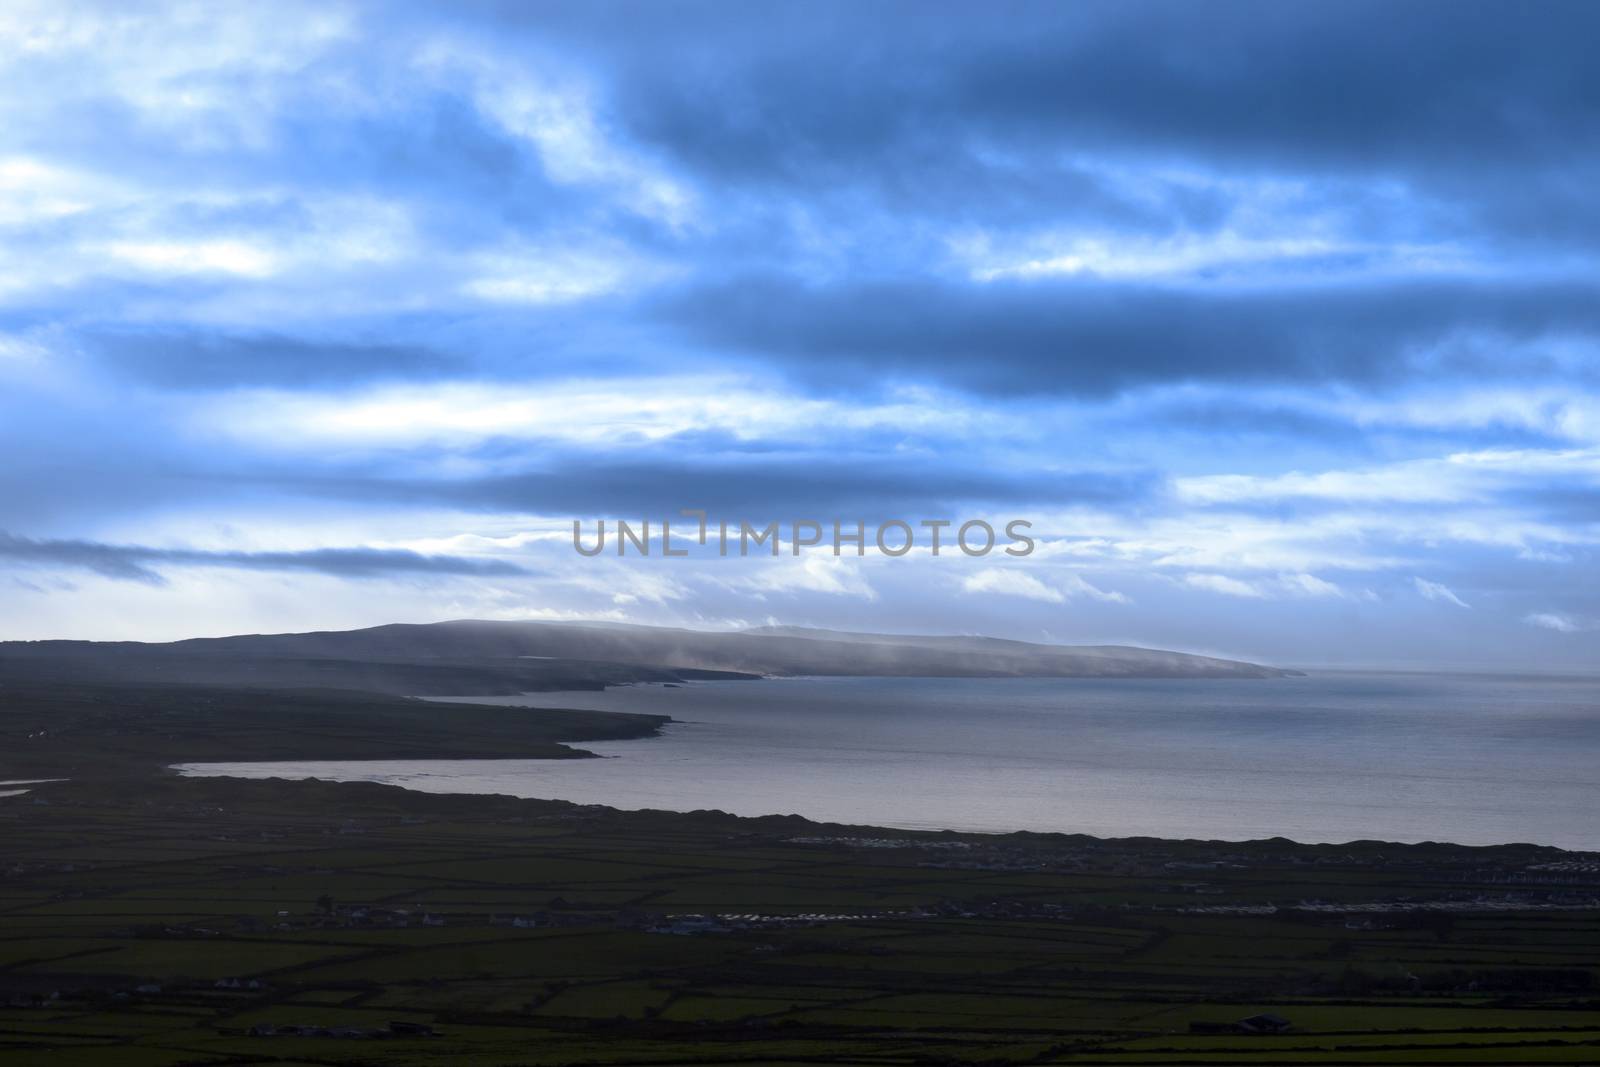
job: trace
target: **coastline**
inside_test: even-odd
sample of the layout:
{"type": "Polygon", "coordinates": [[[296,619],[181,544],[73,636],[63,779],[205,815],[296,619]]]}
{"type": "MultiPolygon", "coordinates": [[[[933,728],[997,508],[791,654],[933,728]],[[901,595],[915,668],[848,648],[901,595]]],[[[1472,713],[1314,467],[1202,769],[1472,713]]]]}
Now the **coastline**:
{"type": "Polygon", "coordinates": [[[759,690],[711,682],[684,688],[634,686],[593,694],[539,694],[497,701],[517,708],[573,703],[597,711],[668,712],[676,722],[645,745],[599,742],[586,747],[613,760],[559,768],[537,763],[285,765],[281,772],[389,782],[420,789],[554,798],[631,810],[725,810],[747,817],[788,811],[821,821],[975,833],[1080,832],[1106,837],[1250,840],[1278,836],[1306,842],[1444,840],[1477,846],[1527,840],[1573,849],[1600,848],[1592,823],[1580,817],[1596,805],[1594,782],[1581,768],[1597,724],[1589,712],[1574,712],[1590,695],[1567,687],[1485,689],[1477,679],[1380,673],[1216,684],[1161,680],[795,678],[759,690]],[[1491,774],[1479,769],[1486,746],[1498,755],[1491,774]],[[1502,716],[1500,706],[1526,709],[1502,716]]]}

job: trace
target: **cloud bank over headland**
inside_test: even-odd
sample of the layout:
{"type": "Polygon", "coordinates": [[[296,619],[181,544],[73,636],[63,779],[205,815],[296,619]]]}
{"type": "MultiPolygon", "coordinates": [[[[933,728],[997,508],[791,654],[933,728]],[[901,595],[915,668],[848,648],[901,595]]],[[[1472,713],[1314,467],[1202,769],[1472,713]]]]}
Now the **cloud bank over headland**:
{"type": "Polygon", "coordinates": [[[1427,4],[1004,4],[976,12],[887,4],[28,5],[0,14],[0,207],[0,576],[7,637],[180,635],[449,617],[606,617],[712,626],[777,620],[852,629],[985,631],[1032,640],[1127,640],[1276,660],[1585,666],[1600,649],[1600,210],[1593,5],[1427,4]],[[1040,548],[1028,559],[581,559],[570,548],[572,517],[658,518],[688,506],[737,520],[1029,518],[1040,548]]]}

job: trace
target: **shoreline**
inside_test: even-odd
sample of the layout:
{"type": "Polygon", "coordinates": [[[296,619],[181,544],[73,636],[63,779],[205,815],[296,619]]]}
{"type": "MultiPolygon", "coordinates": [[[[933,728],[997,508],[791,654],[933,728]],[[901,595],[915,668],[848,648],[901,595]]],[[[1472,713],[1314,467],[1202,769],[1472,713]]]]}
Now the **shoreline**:
{"type": "MultiPolygon", "coordinates": [[[[1309,849],[1365,848],[1494,850],[1507,848],[1549,850],[1568,856],[1600,856],[1600,848],[1582,848],[1524,840],[1474,843],[1426,838],[1410,841],[1388,838],[1351,838],[1325,841],[1305,840],[1280,834],[1242,837],[1174,836],[1151,834],[1103,834],[1062,829],[942,827],[901,825],[890,822],[851,822],[817,818],[794,812],[741,813],[718,808],[688,808],[636,807],[494,791],[432,790],[374,777],[318,777],[314,772],[301,775],[232,773],[241,765],[237,761],[200,764],[177,764],[164,768],[166,776],[190,781],[308,783],[329,786],[379,787],[418,797],[444,797],[470,801],[514,801],[567,806],[588,810],[601,810],[620,816],[678,816],[689,818],[712,816],[743,821],[794,820],[821,829],[923,837],[997,840],[1020,837],[1053,840],[1088,840],[1107,843],[1135,843],[1183,846],[1280,846],[1309,849]],[[190,770],[201,767],[221,768],[207,773],[190,770]]],[[[508,763],[525,761],[487,758],[461,760],[472,763],[508,763]]],[[[329,761],[342,765],[396,762],[384,760],[329,761]]],[[[411,763],[452,762],[419,760],[411,763]]],[[[320,761],[294,761],[306,764],[320,761]]]]}
{"type": "MultiPolygon", "coordinates": [[[[1360,740],[1357,753],[1388,737],[1387,726],[1369,732],[1365,718],[1299,735],[1256,730],[1260,754],[1210,764],[1208,754],[1290,697],[1287,681],[1250,698],[1255,679],[1214,694],[1204,687],[1151,679],[1134,690],[1134,704],[1165,701],[1162,693],[1196,693],[1198,702],[1229,711],[1187,727],[1181,711],[1150,734],[1136,714],[1125,719],[1128,739],[1112,757],[1136,753],[1134,762],[1097,765],[1093,755],[1059,764],[1054,741],[1037,758],[1007,742],[976,745],[960,767],[939,761],[941,791],[917,805],[918,793],[870,783],[881,771],[892,774],[898,752],[920,752],[921,720],[907,717],[925,693],[946,692],[945,705],[971,704],[979,742],[990,732],[979,712],[991,702],[1054,701],[1056,691],[1106,701],[1097,716],[1078,722],[1077,696],[1064,697],[1060,724],[1044,727],[1056,736],[1123,728],[1119,683],[1104,680],[960,679],[952,688],[926,684],[901,691],[897,679],[833,676],[788,677],[794,696],[777,700],[785,685],[760,694],[708,683],[678,689],[646,684],[620,687],[586,705],[600,711],[673,711],[675,724],[700,723],[707,732],[658,731],[663,746],[597,745],[601,755],[635,761],[631,774],[610,766],[550,775],[535,765],[384,766],[374,760],[284,771],[347,780],[372,780],[427,791],[546,797],[634,810],[725,810],[750,817],[791,811],[817,820],[912,830],[1002,835],[1014,832],[1079,832],[1114,838],[1251,841],[1277,837],[1312,843],[1375,840],[1409,843],[1444,841],[1475,847],[1530,841],[1574,851],[1600,850],[1600,839],[1571,814],[1592,809],[1592,788],[1563,759],[1551,764],[1543,800],[1501,778],[1475,776],[1461,765],[1474,749],[1424,741],[1424,747],[1362,767],[1359,788],[1343,789],[1338,780],[1348,759],[1299,763],[1294,755],[1317,747],[1324,736],[1360,740]],[[839,724],[879,699],[898,701],[896,733],[875,732],[864,718],[858,751],[840,751],[839,724]],[[1145,752],[1171,753],[1173,740],[1193,737],[1196,766],[1193,774],[1145,752]],[[835,712],[815,723],[794,716],[808,705],[835,712]],[[795,784],[814,771],[820,790],[809,796],[795,784]],[[1186,790],[1202,801],[1191,809],[1175,804],[1186,790]]],[[[1409,738],[1439,727],[1440,693],[1486,693],[1470,679],[1440,673],[1433,677],[1460,685],[1387,686],[1412,674],[1346,671],[1335,681],[1349,700],[1399,700],[1387,715],[1409,738]]],[[[579,698],[558,692],[499,698],[503,706],[535,708],[579,698]]],[[[928,782],[902,781],[926,792],[928,782]]],[[[1320,706],[1316,689],[1304,699],[1320,706]]]]}
{"type": "MultiPolygon", "coordinates": [[[[275,690],[218,690],[208,687],[67,686],[29,692],[13,688],[11,714],[32,717],[40,727],[3,762],[11,773],[0,784],[56,778],[208,778],[222,774],[245,781],[262,777],[241,766],[339,764],[345,781],[363,781],[375,764],[405,764],[390,774],[426,773],[436,761],[460,761],[479,773],[522,760],[548,768],[576,760],[604,762],[615,757],[602,747],[612,741],[666,739],[671,725],[693,725],[695,720],[646,711],[559,708],[531,701],[576,700],[578,692],[522,693],[488,705],[476,697],[398,698],[352,692],[275,690]],[[506,714],[517,707],[538,709],[535,715],[506,714]],[[105,714],[107,704],[122,705],[112,717],[105,714]]],[[[1127,821],[1079,815],[1072,807],[1036,807],[1049,821],[1010,821],[998,810],[995,817],[942,822],[863,804],[849,808],[842,793],[820,809],[751,793],[755,806],[742,807],[722,796],[687,794],[674,803],[659,789],[654,798],[636,799],[583,771],[588,795],[533,785],[535,795],[626,811],[733,811],[748,819],[794,810],[822,824],[871,826],[899,833],[950,833],[1001,836],[1016,833],[1078,833],[1108,840],[1217,841],[1245,842],[1278,839],[1310,844],[1379,840],[1400,844],[1446,842],[1470,849],[1546,840],[1545,846],[1574,852],[1595,850],[1589,839],[1565,831],[1549,840],[1524,832],[1451,836],[1417,820],[1412,834],[1403,820],[1354,822],[1348,813],[1325,821],[1326,833],[1302,819],[1206,822],[1199,811],[1188,822],[1127,821]],[[1339,831],[1369,825],[1381,831],[1370,835],[1339,831]]],[[[626,687],[664,708],[694,700],[693,692],[733,691],[723,685],[641,682],[626,687]]],[[[447,785],[437,790],[402,782],[397,785],[418,794],[472,797],[526,794],[520,789],[447,785]]],[[[900,681],[829,675],[816,680],[843,684],[900,681]]],[[[1502,828],[1517,831],[1528,819],[1511,817],[1502,828]]],[[[1042,680],[964,679],[964,684],[1042,680]]],[[[1084,680],[1098,688],[1117,684],[1106,680],[1084,680]]],[[[634,752],[658,754],[654,745],[634,752]]],[[[1254,792],[1268,787],[1263,777],[1254,792]]]]}
{"type": "MultiPolygon", "coordinates": [[[[1302,841],[1279,835],[1247,838],[1175,837],[1148,835],[1103,835],[1065,830],[981,830],[939,829],[824,820],[793,813],[745,815],[714,808],[691,809],[633,808],[500,793],[468,793],[428,791],[372,780],[339,780],[269,776],[251,778],[232,775],[194,775],[179,773],[157,775],[146,781],[191,784],[204,796],[234,790],[241,799],[260,789],[275,794],[298,792],[345,796],[358,807],[380,801],[396,809],[440,810],[458,814],[473,812],[482,815],[519,809],[529,816],[559,814],[627,820],[707,821],[766,832],[775,827],[806,832],[820,844],[837,837],[870,848],[890,847],[895,842],[996,844],[1014,841],[1046,845],[1144,849],[1161,848],[1325,853],[1332,855],[1350,851],[1393,850],[1423,854],[1442,853],[1484,856],[1506,853],[1547,855],[1553,861],[1571,860],[1600,862],[1600,849],[1576,849],[1525,841],[1477,844],[1432,840],[1409,842],[1378,838],[1360,838],[1324,842],[1302,841]]],[[[100,797],[100,784],[70,779],[55,779],[57,800],[73,804],[100,797]]],[[[119,796],[125,784],[113,787],[119,796]]]]}

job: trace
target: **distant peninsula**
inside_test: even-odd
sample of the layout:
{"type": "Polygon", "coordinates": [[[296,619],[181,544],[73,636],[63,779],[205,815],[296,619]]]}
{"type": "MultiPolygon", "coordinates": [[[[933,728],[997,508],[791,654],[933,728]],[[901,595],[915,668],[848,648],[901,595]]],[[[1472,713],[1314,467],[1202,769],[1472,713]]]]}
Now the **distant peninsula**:
{"type": "Polygon", "coordinates": [[[856,633],[775,625],[731,632],[602,623],[462,620],[424,624],[393,624],[353,630],[204,638],[162,643],[65,641],[0,642],[0,682],[51,678],[235,685],[268,688],[338,688],[399,695],[508,695],[522,692],[601,688],[618,684],[811,675],[914,677],[1206,678],[1277,678],[1299,673],[1252,663],[1179,652],[1114,645],[1051,645],[983,637],[856,633]]]}

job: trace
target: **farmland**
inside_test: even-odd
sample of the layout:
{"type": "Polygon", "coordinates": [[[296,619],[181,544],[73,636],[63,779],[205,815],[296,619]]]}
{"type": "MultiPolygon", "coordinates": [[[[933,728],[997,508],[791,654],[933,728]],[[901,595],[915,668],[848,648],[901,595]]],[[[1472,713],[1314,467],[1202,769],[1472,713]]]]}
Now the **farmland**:
{"type": "Polygon", "coordinates": [[[821,826],[796,818],[739,819],[717,813],[624,812],[535,800],[425,795],[369,784],[146,777],[56,782],[0,802],[0,1061],[63,1064],[702,1064],[706,1063],[1459,1064],[1591,1063],[1600,1058],[1600,869],[1594,858],[1529,846],[1231,844],[1022,834],[992,837],[821,826]],[[1263,1014],[1287,1020],[1285,1033],[1247,1033],[1235,1024],[1263,1014]]]}

